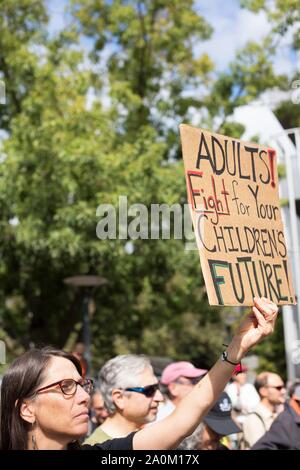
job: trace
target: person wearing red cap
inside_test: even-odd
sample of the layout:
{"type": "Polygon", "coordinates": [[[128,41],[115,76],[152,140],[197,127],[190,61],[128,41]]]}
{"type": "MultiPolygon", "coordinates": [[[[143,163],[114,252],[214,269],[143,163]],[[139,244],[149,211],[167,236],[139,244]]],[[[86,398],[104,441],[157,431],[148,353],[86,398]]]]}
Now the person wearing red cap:
{"type": "MultiPolygon", "coordinates": [[[[231,379],[231,383],[227,385],[226,390],[232,402],[234,416],[239,425],[242,427],[247,414],[254,411],[260,400],[259,396],[253,384],[247,382],[247,376],[248,368],[242,364],[238,364],[234,369],[234,373],[231,379]]],[[[232,445],[236,448],[240,447],[240,441],[239,443],[240,436],[232,434],[231,437],[232,445]]]]}
{"type": "Polygon", "coordinates": [[[232,377],[232,382],[226,387],[226,391],[230,397],[233,405],[234,410],[240,415],[244,415],[253,411],[258,404],[260,400],[260,398],[255,388],[251,383],[247,382],[247,376],[248,368],[240,364],[236,366],[234,373],[232,377]]]}
{"type": "Polygon", "coordinates": [[[192,363],[185,361],[178,361],[170,364],[163,370],[160,381],[163,390],[162,390],[166,398],[164,403],[160,405],[156,421],[160,420],[172,413],[172,412],[184,397],[189,393],[196,383],[198,383],[204,376],[207,372],[207,369],[196,368],[192,363]]]}

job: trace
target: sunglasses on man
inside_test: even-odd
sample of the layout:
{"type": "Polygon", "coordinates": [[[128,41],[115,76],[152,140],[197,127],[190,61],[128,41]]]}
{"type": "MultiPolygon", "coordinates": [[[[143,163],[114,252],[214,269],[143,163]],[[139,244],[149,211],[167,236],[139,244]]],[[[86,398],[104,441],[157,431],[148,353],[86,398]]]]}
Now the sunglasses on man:
{"type": "Polygon", "coordinates": [[[279,391],[280,391],[285,388],[285,385],[280,385],[276,386],[268,385],[268,388],[274,388],[278,390],[279,391]]]}
{"type": "Polygon", "coordinates": [[[200,382],[200,380],[207,374],[203,374],[203,375],[196,377],[191,378],[187,377],[183,377],[184,379],[184,381],[181,379],[180,378],[175,381],[175,382],[180,384],[183,385],[195,385],[200,382]]]}
{"type": "Polygon", "coordinates": [[[131,387],[125,388],[125,391],[135,392],[140,393],[146,396],[147,397],[153,397],[155,394],[158,389],[159,391],[159,385],[157,382],[156,384],[152,384],[144,387],[131,387]]]}

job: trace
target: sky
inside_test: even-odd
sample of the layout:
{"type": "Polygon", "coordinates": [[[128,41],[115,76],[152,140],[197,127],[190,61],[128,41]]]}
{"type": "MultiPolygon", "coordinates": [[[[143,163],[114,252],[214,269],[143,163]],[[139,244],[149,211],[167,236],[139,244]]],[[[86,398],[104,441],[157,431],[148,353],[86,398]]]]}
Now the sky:
{"type": "MultiPolygon", "coordinates": [[[[204,17],[213,28],[214,32],[211,39],[195,46],[195,53],[199,54],[206,52],[214,62],[218,71],[225,70],[230,62],[235,58],[236,51],[243,47],[249,40],[259,41],[267,34],[270,29],[270,25],[264,12],[255,14],[245,9],[240,8],[239,0],[195,0],[195,10],[204,17]]],[[[291,75],[297,71],[297,66],[299,71],[299,56],[297,64],[297,56],[289,48],[290,38],[286,37],[285,42],[281,42],[278,47],[274,63],[276,72],[291,75]]],[[[65,27],[71,20],[64,11],[65,5],[69,2],[66,0],[46,0],[50,16],[50,20],[49,31],[54,34],[65,27]]]]}

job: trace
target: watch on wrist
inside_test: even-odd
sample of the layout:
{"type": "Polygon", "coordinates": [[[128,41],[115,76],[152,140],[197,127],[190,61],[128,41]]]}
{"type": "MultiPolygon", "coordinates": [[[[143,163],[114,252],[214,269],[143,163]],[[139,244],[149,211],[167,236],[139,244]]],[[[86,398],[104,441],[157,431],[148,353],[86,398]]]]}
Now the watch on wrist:
{"type": "Polygon", "coordinates": [[[240,364],[240,362],[235,362],[231,361],[228,359],[228,355],[227,351],[223,351],[222,353],[221,360],[229,363],[232,365],[236,366],[240,364]]]}

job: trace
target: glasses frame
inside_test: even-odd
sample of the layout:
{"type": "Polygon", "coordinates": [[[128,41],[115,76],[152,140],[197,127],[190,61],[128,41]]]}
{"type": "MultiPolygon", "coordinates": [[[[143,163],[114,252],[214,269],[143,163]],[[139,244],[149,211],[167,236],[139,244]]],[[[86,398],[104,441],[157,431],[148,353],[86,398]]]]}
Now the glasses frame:
{"type": "Polygon", "coordinates": [[[266,387],[270,388],[274,388],[278,390],[278,391],[282,391],[281,390],[286,388],[285,385],[281,385],[275,386],[269,385],[266,387]]]}
{"type": "Polygon", "coordinates": [[[124,389],[125,391],[134,392],[140,393],[146,396],[147,398],[154,397],[155,393],[160,389],[160,384],[158,383],[154,384],[153,384],[143,387],[128,387],[124,389]]]}
{"type": "Polygon", "coordinates": [[[93,381],[92,379],[84,379],[80,382],[73,379],[62,379],[62,380],[52,383],[44,387],[42,387],[35,391],[35,395],[39,394],[41,392],[45,391],[50,388],[57,386],[59,386],[62,393],[67,396],[74,396],[76,393],[78,385],[80,385],[86,392],[90,394],[93,390],[94,386],[93,381]],[[63,389],[63,387],[62,383],[66,381],[72,381],[76,386],[74,392],[70,393],[66,393],[63,389]],[[90,390],[88,392],[85,388],[86,385],[90,386],[90,390]]]}
{"type": "Polygon", "coordinates": [[[199,383],[206,374],[205,372],[205,374],[195,377],[192,378],[183,376],[181,377],[183,378],[189,381],[190,382],[184,382],[180,381],[180,378],[179,378],[174,382],[183,385],[195,385],[199,383]]]}

